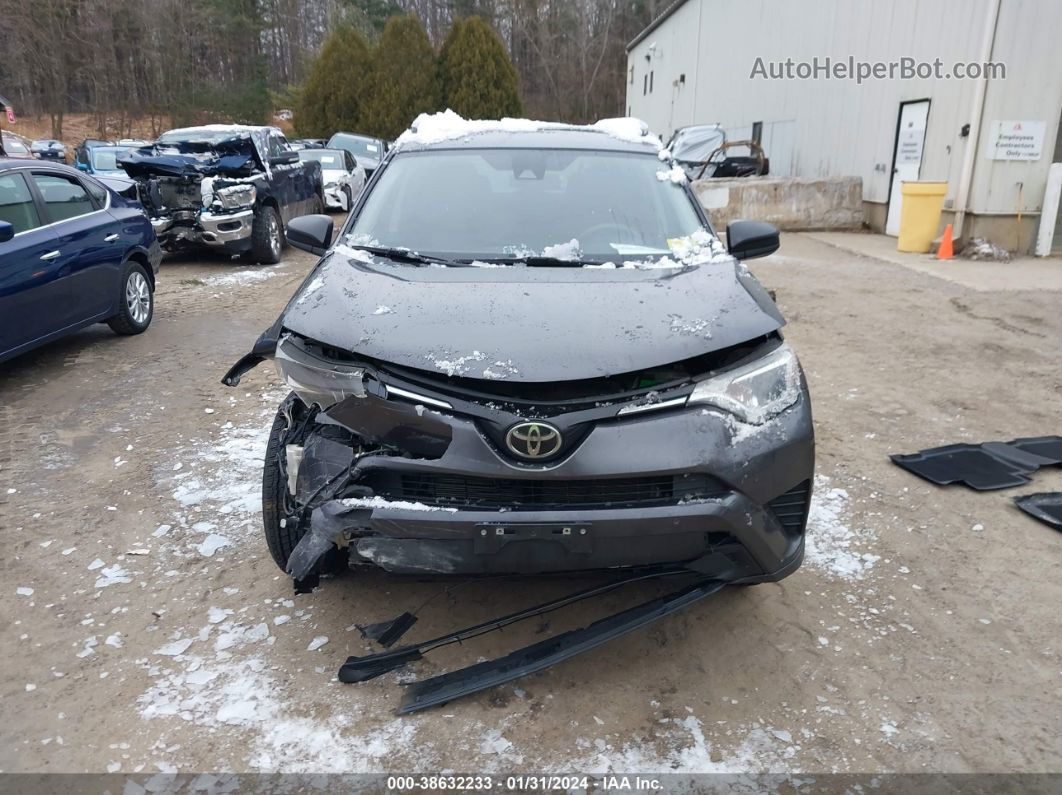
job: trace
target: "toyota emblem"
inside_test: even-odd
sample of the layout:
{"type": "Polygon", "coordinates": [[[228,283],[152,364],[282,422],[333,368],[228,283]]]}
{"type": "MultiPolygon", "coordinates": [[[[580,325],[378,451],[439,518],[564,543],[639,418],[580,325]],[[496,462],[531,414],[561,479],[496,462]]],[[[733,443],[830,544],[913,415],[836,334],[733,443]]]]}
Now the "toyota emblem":
{"type": "Polygon", "coordinates": [[[560,431],[549,423],[535,422],[521,422],[511,427],[506,434],[506,443],[509,450],[518,457],[531,460],[537,460],[549,458],[560,450],[562,442],[562,437],[560,431]]]}

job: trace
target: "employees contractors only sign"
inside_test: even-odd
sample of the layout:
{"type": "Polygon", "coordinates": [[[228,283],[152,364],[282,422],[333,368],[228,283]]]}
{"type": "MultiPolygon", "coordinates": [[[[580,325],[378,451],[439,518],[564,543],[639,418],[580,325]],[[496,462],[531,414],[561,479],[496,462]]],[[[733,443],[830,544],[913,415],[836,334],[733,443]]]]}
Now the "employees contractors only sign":
{"type": "Polygon", "coordinates": [[[986,155],[989,159],[1002,160],[1036,161],[1041,158],[1046,126],[1046,121],[997,121],[991,121],[986,142],[986,155]]]}

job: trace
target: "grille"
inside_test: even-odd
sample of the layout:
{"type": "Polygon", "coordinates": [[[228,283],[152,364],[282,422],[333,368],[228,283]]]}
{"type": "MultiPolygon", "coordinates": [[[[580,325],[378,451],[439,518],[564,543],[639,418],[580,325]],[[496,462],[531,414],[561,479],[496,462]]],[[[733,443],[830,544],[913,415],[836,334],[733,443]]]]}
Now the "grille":
{"type": "Polygon", "coordinates": [[[413,501],[428,505],[464,508],[571,509],[595,509],[658,506],[721,495],[723,491],[719,484],[706,475],[695,474],[638,478],[586,480],[531,480],[495,479],[429,474],[402,474],[386,483],[376,484],[376,493],[388,499],[413,501]]]}
{"type": "Polygon", "coordinates": [[[768,507],[772,510],[786,531],[794,533],[800,532],[803,527],[808,508],[811,486],[810,481],[804,481],[768,503],[768,507]]]}

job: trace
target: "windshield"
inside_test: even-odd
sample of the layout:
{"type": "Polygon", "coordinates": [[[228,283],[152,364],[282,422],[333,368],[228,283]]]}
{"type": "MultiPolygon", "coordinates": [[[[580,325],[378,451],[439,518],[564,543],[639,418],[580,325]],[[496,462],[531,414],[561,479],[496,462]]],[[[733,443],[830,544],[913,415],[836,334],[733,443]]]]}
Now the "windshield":
{"type": "Polygon", "coordinates": [[[302,161],[316,161],[320,162],[323,170],[345,170],[344,155],[342,151],[314,149],[299,150],[299,156],[302,161]]]}
{"type": "Polygon", "coordinates": [[[338,147],[349,151],[357,157],[366,157],[373,160],[381,160],[383,153],[383,146],[381,140],[341,133],[337,133],[332,136],[328,143],[329,149],[338,147]]]}
{"type": "Polygon", "coordinates": [[[682,185],[674,182],[668,167],[653,154],[571,150],[480,149],[463,151],[401,153],[394,158],[367,199],[346,240],[351,244],[407,249],[447,259],[522,259],[536,256],[577,261],[609,262],[632,257],[669,254],[671,242],[684,239],[703,229],[700,218],[682,185]]]}
{"type": "Polygon", "coordinates": [[[95,148],[90,151],[95,171],[122,171],[117,162],[118,156],[126,151],[125,149],[111,149],[95,148]]]}

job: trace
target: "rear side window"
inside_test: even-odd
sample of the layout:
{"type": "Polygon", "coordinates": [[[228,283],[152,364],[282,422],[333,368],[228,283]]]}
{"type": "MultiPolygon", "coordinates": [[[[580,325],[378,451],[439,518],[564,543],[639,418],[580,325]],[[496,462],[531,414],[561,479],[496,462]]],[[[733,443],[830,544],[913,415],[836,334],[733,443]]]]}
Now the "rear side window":
{"type": "Polygon", "coordinates": [[[96,201],[98,207],[105,208],[107,201],[107,192],[105,188],[89,179],[85,178],[84,182],[89,192],[96,201]]]}
{"type": "Polygon", "coordinates": [[[0,174],[0,220],[12,224],[15,234],[35,228],[41,225],[40,219],[32,196],[23,176],[19,174],[0,174]]]}
{"type": "Polygon", "coordinates": [[[91,197],[78,180],[69,177],[52,174],[38,174],[33,174],[33,178],[44,201],[50,222],[56,222],[71,219],[94,211],[95,207],[91,197]]]}

